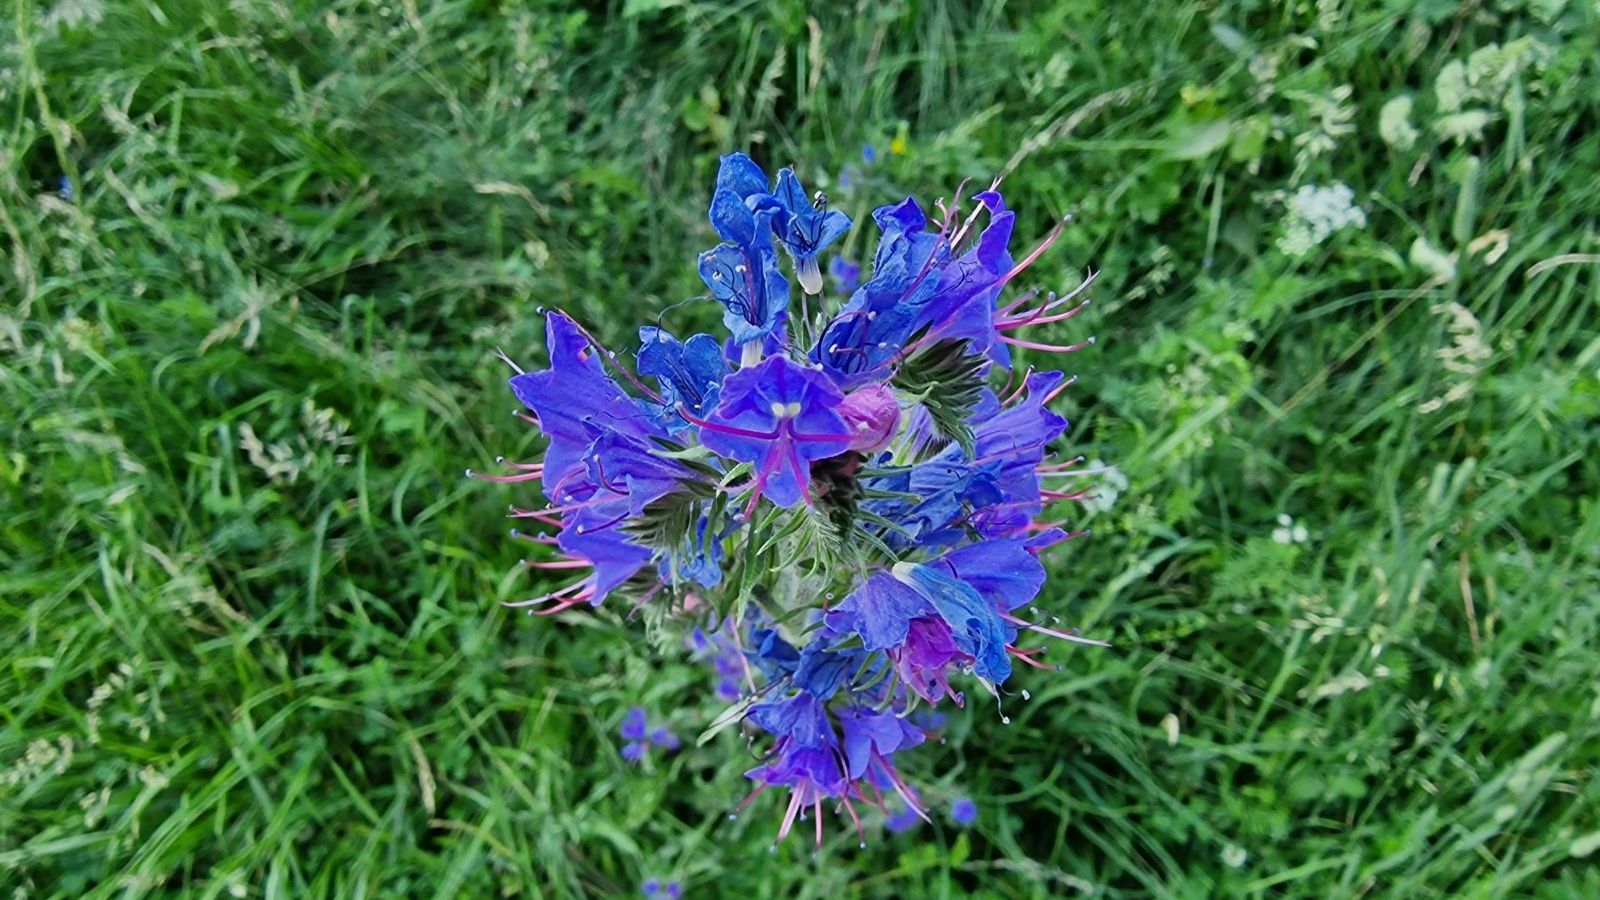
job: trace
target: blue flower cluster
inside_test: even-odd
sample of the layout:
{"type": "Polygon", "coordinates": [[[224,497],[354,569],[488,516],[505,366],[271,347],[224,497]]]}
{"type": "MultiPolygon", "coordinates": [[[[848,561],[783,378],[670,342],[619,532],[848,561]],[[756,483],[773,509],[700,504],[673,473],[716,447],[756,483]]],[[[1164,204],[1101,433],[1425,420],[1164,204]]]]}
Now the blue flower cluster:
{"type": "MultiPolygon", "coordinates": [[[[1069,426],[1049,405],[1071,381],[1058,372],[1012,373],[1012,348],[1068,353],[1093,343],[1053,344],[1022,338],[1019,330],[1069,320],[1089,303],[1077,299],[1093,278],[1065,297],[1001,294],[1059,235],[1060,227],[1019,260],[1009,249],[1015,218],[996,187],[976,193],[971,211],[940,203],[933,219],[913,197],[871,212],[879,237],[869,276],[841,265],[829,269],[850,293],[835,310],[825,301],[819,254],[848,232],[852,222],[821,195],[807,195],[791,168],[770,179],[748,155],[723,157],[708,215],[722,242],[699,257],[698,269],[711,298],[721,305],[729,340],[699,333],[682,340],[660,327],[642,327],[635,366],[627,366],[567,314],[546,313],[549,367],[512,376],[510,389],[548,440],[543,460],[479,478],[499,482],[540,481],[547,504],[510,513],[541,528],[513,533],[553,552],[529,567],[577,572],[576,581],[514,605],[542,615],[598,605],[613,593],[683,625],[679,633],[695,655],[715,663],[718,696],[734,704],[720,720],[764,735],[765,757],[746,774],[756,785],[742,808],[769,788],[787,792],[780,838],[809,810],[821,842],[824,803],[862,827],[857,804],[925,819],[925,801],[899,770],[899,754],[926,741],[921,707],[964,703],[963,678],[998,697],[1016,662],[1047,669],[1029,635],[1095,644],[1071,631],[1044,627],[1030,611],[1047,577],[1039,554],[1073,535],[1040,519],[1049,504],[1087,496],[1063,487],[1083,458],[1050,463],[1048,448],[1069,426]],[[793,309],[788,271],[800,288],[799,310],[793,309]]],[[[637,758],[658,742],[638,710],[622,726],[628,752],[637,758]]],[[[964,800],[951,812],[957,823],[971,822],[976,808],[964,800]]]]}

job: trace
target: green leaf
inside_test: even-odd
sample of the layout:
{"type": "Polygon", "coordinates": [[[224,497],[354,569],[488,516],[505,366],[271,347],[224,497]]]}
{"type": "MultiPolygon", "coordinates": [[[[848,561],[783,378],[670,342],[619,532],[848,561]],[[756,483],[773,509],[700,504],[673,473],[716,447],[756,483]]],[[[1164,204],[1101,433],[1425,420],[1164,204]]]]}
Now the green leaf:
{"type": "Polygon", "coordinates": [[[915,354],[907,360],[893,380],[893,385],[907,396],[921,403],[928,412],[935,432],[939,437],[955,441],[971,456],[974,438],[968,420],[982,393],[988,361],[982,354],[970,353],[970,342],[963,340],[942,340],[915,354]]]}

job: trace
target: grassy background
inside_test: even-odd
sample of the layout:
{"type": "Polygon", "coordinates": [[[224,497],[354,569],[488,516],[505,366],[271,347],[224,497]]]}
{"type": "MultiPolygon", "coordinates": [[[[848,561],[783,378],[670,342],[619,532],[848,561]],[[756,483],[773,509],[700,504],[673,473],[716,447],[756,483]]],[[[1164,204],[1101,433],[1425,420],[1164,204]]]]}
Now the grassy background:
{"type": "MultiPolygon", "coordinates": [[[[628,896],[649,875],[679,878],[691,896],[1600,896],[1600,821],[1600,278],[1600,12],[1590,0],[1506,2],[839,3],[620,2],[567,5],[421,0],[12,1],[0,29],[0,613],[0,882],[7,896],[628,896]],[[1033,700],[960,713],[910,767],[937,803],[970,793],[981,815],[967,832],[941,822],[860,850],[840,828],[815,861],[805,841],[767,850],[779,816],[766,802],[732,823],[744,750],[733,735],[635,769],[617,759],[616,724],[635,702],[692,736],[712,713],[709,676],[672,651],[657,657],[615,612],[531,622],[496,605],[533,591],[501,513],[524,492],[462,480],[461,469],[535,447],[514,420],[495,346],[533,363],[541,351],[535,305],[562,305],[624,342],[634,325],[700,292],[691,255],[714,240],[702,214],[717,154],[736,147],[800,170],[857,214],[911,191],[930,198],[1002,170],[1028,237],[1069,211],[1076,220],[1037,273],[1044,286],[1070,286],[1086,265],[1103,271],[1088,324],[1100,347],[1069,359],[1083,379],[1066,402],[1072,450],[1117,463],[1127,483],[1107,509],[1065,511],[1096,534],[1060,550],[1047,603],[1115,649],[1051,652],[1064,671],[1022,675],[1033,700]],[[1346,183],[1368,220],[1294,254],[1289,192],[1346,183]],[[1411,96],[1407,135],[1384,105],[1411,96]]],[[[713,321],[708,303],[672,310],[677,328],[713,321]]]]}

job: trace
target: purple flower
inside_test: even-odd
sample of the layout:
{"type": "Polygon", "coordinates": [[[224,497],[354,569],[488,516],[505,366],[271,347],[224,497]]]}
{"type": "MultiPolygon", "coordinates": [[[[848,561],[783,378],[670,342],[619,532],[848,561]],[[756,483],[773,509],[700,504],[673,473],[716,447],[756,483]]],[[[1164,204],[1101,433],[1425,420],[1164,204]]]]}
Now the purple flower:
{"type": "Polygon", "coordinates": [[[881,231],[871,279],[861,285],[822,332],[810,355],[846,387],[881,379],[886,363],[903,356],[905,340],[910,337],[916,322],[918,309],[938,289],[939,273],[947,262],[949,251],[939,234],[928,232],[926,217],[914,199],[909,198],[897,205],[880,207],[871,214],[881,231]]]}
{"type": "Polygon", "coordinates": [[[683,892],[681,884],[674,880],[664,882],[658,878],[650,878],[641,884],[641,890],[644,896],[653,898],[664,897],[670,900],[679,900],[683,892]]]}
{"type": "Polygon", "coordinates": [[[915,808],[908,804],[903,806],[897,811],[887,816],[884,823],[886,828],[893,833],[904,833],[914,829],[924,820],[915,808]]]}
{"type": "Polygon", "coordinates": [[[725,307],[724,322],[740,345],[765,338],[776,331],[788,306],[788,283],[778,271],[772,237],[775,218],[785,214],[768,192],[766,176],[747,155],[736,153],[722,158],[709,212],[710,222],[725,242],[701,255],[698,265],[699,273],[715,299],[725,307]]]}
{"type": "Polygon", "coordinates": [[[571,319],[558,311],[546,314],[548,349],[552,365],[548,370],[516,374],[509,382],[514,395],[534,414],[549,443],[543,464],[543,481],[547,495],[556,500],[563,482],[585,466],[585,452],[598,433],[611,432],[641,440],[657,430],[638,402],[627,395],[607,373],[586,333],[571,319]]]}
{"type": "Polygon", "coordinates": [[[622,737],[629,740],[640,740],[644,738],[648,730],[647,713],[642,707],[633,707],[628,710],[623,719],[619,732],[622,737]]]}
{"type": "MultiPolygon", "coordinates": [[[[1015,218],[995,189],[974,194],[975,210],[939,204],[933,221],[912,197],[872,212],[880,234],[869,279],[849,260],[835,258],[827,269],[842,297],[806,297],[791,314],[788,281],[778,270],[777,247],[782,244],[807,295],[822,291],[819,251],[836,242],[851,223],[820,194],[808,197],[793,169],[780,170],[774,183],[748,155],[723,156],[707,215],[722,243],[699,257],[699,274],[723,309],[729,340],[700,333],[681,340],[658,325],[641,328],[636,365],[630,369],[565,314],[547,316],[548,370],[516,373],[510,387],[549,442],[543,462],[508,463],[508,474],[478,477],[501,483],[542,482],[549,506],[511,511],[552,530],[513,535],[561,551],[561,558],[528,562],[530,568],[587,570],[580,580],[517,606],[549,605],[540,615],[598,602],[619,587],[631,596],[656,630],[683,616],[689,650],[713,670],[716,695],[733,705],[713,724],[762,733],[747,804],[772,787],[787,795],[779,839],[801,818],[813,818],[819,847],[827,808],[862,828],[857,802],[879,805],[892,831],[930,820],[918,793],[901,774],[902,753],[925,743],[935,720],[917,707],[964,702],[961,679],[973,675],[992,694],[1012,674],[1013,658],[1041,669],[1042,647],[1018,647],[1024,632],[1088,642],[1019,617],[1041,592],[1045,574],[1037,554],[1074,535],[1038,519],[1047,504],[1086,494],[1049,488],[1047,479],[1079,475],[1078,460],[1046,465],[1046,449],[1068,426],[1048,405],[1067,384],[1059,373],[1005,374],[1007,386],[991,391],[1014,346],[1059,353],[1081,348],[1017,339],[1011,331],[1070,319],[1089,301],[1056,313],[1077,296],[999,300],[1000,292],[1058,237],[1060,228],[1018,260],[1009,249],[1015,218]]],[[[634,764],[682,745],[674,730],[635,706],[618,723],[619,754],[634,764]]],[[[639,888],[649,897],[680,897],[679,883],[650,877],[639,888]]],[[[976,804],[958,797],[948,814],[963,827],[976,821],[976,804]]]]}
{"type": "MultiPolygon", "coordinates": [[[[681,488],[684,482],[695,477],[691,471],[675,461],[656,454],[644,441],[590,424],[594,438],[585,449],[585,458],[555,487],[557,506],[528,513],[533,517],[548,521],[550,515],[561,515],[561,530],[555,542],[567,555],[587,561],[594,569],[586,590],[588,602],[597,606],[611,590],[636,575],[654,556],[651,550],[634,542],[619,525],[630,518],[639,516],[648,504],[681,488]]],[[[704,579],[703,569],[695,573],[704,579]]]]}
{"type": "Polygon", "coordinates": [[[965,827],[970,825],[976,820],[978,811],[975,803],[971,798],[963,796],[954,799],[950,809],[950,817],[958,826],[965,827]]]}
{"type": "Polygon", "coordinates": [[[925,616],[910,620],[906,642],[889,652],[898,673],[908,689],[930,703],[935,703],[947,696],[958,706],[964,706],[963,695],[951,688],[948,677],[954,669],[970,667],[974,659],[956,645],[950,625],[938,617],[925,616]]]}
{"type": "Polygon", "coordinates": [[[900,407],[894,391],[886,385],[866,385],[848,394],[837,410],[849,426],[853,434],[849,449],[869,453],[883,449],[895,436],[901,417],[900,407]]]}
{"type": "Polygon", "coordinates": [[[836,256],[830,261],[829,270],[829,275],[834,279],[837,292],[847,296],[853,293],[860,284],[861,266],[841,256],[836,256]]]}
{"type": "Polygon", "coordinates": [[[834,634],[856,633],[867,651],[888,650],[912,689],[929,700],[951,693],[941,673],[951,663],[969,664],[979,677],[996,684],[1006,681],[1011,669],[1007,648],[1016,630],[1004,617],[1013,606],[1006,605],[1027,591],[1027,603],[1042,580],[1042,568],[1022,545],[989,546],[980,543],[926,565],[902,562],[869,577],[826,616],[827,630],[834,634]],[[912,638],[912,623],[918,623],[914,642],[912,638]]]}
{"type": "Polygon", "coordinates": [[[944,222],[931,230],[925,213],[913,199],[873,211],[881,233],[872,276],[825,328],[810,354],[846,386],[882,378],[886,367],[937,341],[965,341],[971,353],[987,353],[997,364],[1008,364],[1007,343],[1049,350],[1077,349],[1021,341],[1001,334],[1007,330],[1064,318],[1043,315],[1051,306],[1016,314],[1016,304],[999,311],[994,304],[1000,290],[1054,240],[1054,235],[1016,266],[1008,249],[1015,219],[997,190],[979,192],[974,198],[989,219],[974,239],[975,217],[960,217],[952,210],[944,222]]]}
{"type": "Polygon", "coordinates": [[[779,239],[795,263],[797,279],[806,293],[821,294],[823,283],[816,254],[850,228],[850,219],[841,212],[826,209],[826,197],[819,193],[815,199],[808,198],[792,168],[779,170],[774,196],[786,214],[773,223],[778,229],[779,239]]]}
{"type": "Polygon", "coordinates": [[[867,143],[862,146],[862,156],[863,160],[866,164],[871,165],[875,163],[877,158],[877,151],[871,143],[867,143]]]}
{"type": "Polygon", "coordinates": [[[752,629],[751,638],[752,649],[746,655],[768,681],[776,681],[793,674],[799,666],[800,658],[798,651],[775,630],[766,628],[752,629]]]}
{"type": "MultiPolygon", "coordinates": [[[[1004,402],[986,396],[974,412],[974,420],[980,423],[975,431],[976,459],[999,466],[995,473],[995,485],[999,492],[998,502],[974,512],[970,521],[985,535],[994,536],[1012,534],[1025,528],[1042,510],[1046,496],[1041,492],[1039,468],[1045,457],[1047,446],[1067,429],[1068,421],[1045,406],[1067,385],[1061,372],[1034,372],[1025,379],[1023,388],[1004,402]]],[[[954,458],[947,448],[936,459],[947,461],[954,458]]]]}
{"type": "Polygon", "coordinates": [[[636,369],[640,375],[654,376],[660,385],[663,399],[669,408],[681,405],[702,416],[715,406],[722,381],[729,369],[723,358],[720,341],[708,334],[695,334],[682,343],[663,329],[647,326],[639,330],[641,345],[636,369]]]}
{"type": "Polygon", "coordinates": [[[733,636],[734,627],[732,619],[728,619],[717,629],[708,633],[703,628],[695,628],[686,642],[697,660],[710,660],[716,675],[716,692],[718,699],[728,702],[736,701],[743,695],[746,666],[744,656],[733,636]]]}
{"type": "Polygon", "coordinates": [[[664,726],[650,727],[646,711],[640,707],[633,707],[625,715],[619,729],[619,735],[626,741],[621,751],[622,758],[630,762],[641,762],[652,746],[671,752],[677,750],[682,745],[676,735],[664,726]]]}
{"type": "Polygon", "coordinates": [[[934,547],[958,543],[968,539],[972,530],[967,524],[974,512],[999,504],[1005,499],[997,485],[1002,463],[992,460],[979,465],[966,461],[959,446],[951,446],[933,459],[914,465],[908,470],[874,478],[866,482],[875,489],[907,495],[868,502],[867,507],[876,514],[897,523],[898,529],[885,531],[883,538],[890,546],[898,548],[911,546],[934,547]]]}
{"type": "Polygon", "coordinates": [[[792,507],[803,499],[809,500],[810,461],[840,454],[848,448],[852,432],[836,410],[844,396],[824,376],[778,355],[729,376],[723,384],[721,402],[706,421],[684,414],[701,428],[701,442],[718,455],[753,464],[755,470],[751,509],[761,495],[781,507],[792,507]]]}
{"type": "Polygon", "coordinates": [[[1010,676],[1011,664],[1006,648],[1009,643],[1005,625],[997,611],[966,581],[949,575],[933,567],[902,562],[895,565],[893,571],[896,578],[907,584],[932,605],[950,629],[953,642],[960,651],[973,659],[972,669],[977,676],[993,684],[1003,683],[1010,676]]]}
{"type": "Polygon", "coordinates": [[[924,734],[905,720],[889,712],[876,712],[846,708],[841,710],[838,715],[843,736],[843,747],[847,763],[847,772],[852,780],[867,779],[879,788],[892,788],[899,780],[891,761],[896,752],[922,744],[924,734]]]}

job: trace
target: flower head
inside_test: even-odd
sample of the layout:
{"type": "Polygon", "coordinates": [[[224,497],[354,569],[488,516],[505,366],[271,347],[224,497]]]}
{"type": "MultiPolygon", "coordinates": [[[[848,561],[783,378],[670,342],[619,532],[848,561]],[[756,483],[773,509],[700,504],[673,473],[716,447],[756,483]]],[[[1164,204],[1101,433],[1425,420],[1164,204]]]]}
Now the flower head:
{"type": "Polygon", "coordinates": [[[637,763],[642,761],[653,747],[669,752],[677,750],[681,744],[676,735],[663,725],[651,728],[646,711],[640,707],[633,707],[625,715],[617,732],[625,742],[619,754],[627,761],[637,763]]]}
{"type": "Polygon", "coordinates": [[[816,257],[819,252],[848,230],[851,224],[849,218],[839,211],[827,209],[827,198],[819,192],[814,198],[807,196],[792,168],[780,169],[774,195],[784,214],[777,223],[779,239],[794,261],[798,280],[808,294],[820,294],[822,289],[822,276],[816,257]]]}
{"type": "MultiPolygon", "coordinates": [[[[910,197],[872,212],[879,238],[869,276],[836,257],[828,269],[849,295],[842,304],[808,296],[789,310],[789,279],[813,295],[822,289],[820,259],[851,223],[784,168],[773,182],[748,155],[722,157],[707,216],[722,243],[701,255],[698,267],[730,335],[677,337],[660,324],[644,326],[632,369],[565,313],[547,315],[548,369],[515,372],[510,389],[547,440],[542,462],[508,463],[507,474],[474,476],[500,483],[540,483],[546,504],[511,510],[535,529],[515,535],[552,553],[529,568],[578,573],[576,581],[515,605],[543,614],[575,610],[620,593],[659,638],[662,628],[714,671],[714,694],[731,705],[713,728],[740,723],[758,754],[745,806],[770,790],[785,796],[779,838],[809,817],[820,845],[825,811],[846,818],[865,839],[859,805],[878,806],[892,831],[929,818],[927,806],[902,767],[951,705],[961,707],[972,683],[998,697],[1018,667],[1048,669],[1038,637],[1097,644],[1069,629],[1046,628],[1034,610],[1047,574],[1039,555],[1075,535],[1043,519],[1059,502],[1091,499],[1070,480],[1103,469],[1050,458],[1069,421],[1052,407],[1072,380],[1056,371],[1012,370],[1012,351],[1067,354],[1093,342],[1057,343],[1019,335],[1068,321],[1086,308],[1091,275],[1066,295],[1005,292],[1057,238],[1059,226],[1026,253],[1010,249],[1016,218],[995,186],[934,211],[910,197]]],[[[619,723],[620,755],[634,763],[681,747],[674,731],[635,707],[619,723]]],[[[960,797],[949,812],[960,826],[974,822],[977,806],[960,797]]],[[[649,895],[677,896],[677,883],[651,879],[641,888],[649,895]]]]}
{"type": "Polygon", "coordinates": [[[844,397],[827,378],[782,356],[772,357],[753,367],[736,372],[725,380],[720,404],[700,427],[703,446],[722,456],[754,465],[756,489],[754,497],[765,496],[780,507],[789,507],[809,497],[810,461],[836,455],[848,449],[852,432],[838,410],[844,397]]]}
{"type": "Polygon", "coordinates": [[[977,818],[977,806],[971,798],[962,796],[953,800],[950,809],[950,819],[959,826],[964,827],[971,825],[977,818]]]}

